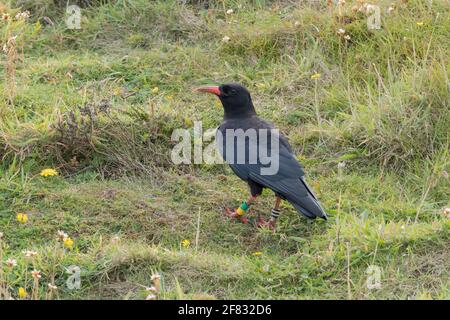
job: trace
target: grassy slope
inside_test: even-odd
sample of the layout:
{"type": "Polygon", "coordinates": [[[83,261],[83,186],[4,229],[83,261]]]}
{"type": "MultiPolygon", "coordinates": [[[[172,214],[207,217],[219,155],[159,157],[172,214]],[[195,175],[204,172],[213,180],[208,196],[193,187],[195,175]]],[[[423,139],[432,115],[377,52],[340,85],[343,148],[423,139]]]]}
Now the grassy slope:
{"type": "MultiPolygon", "coordinates": [[[[11,292],[25,284],[26,267],[20,250],[34,247],[40,253],[34,264],[43,274],[43,285],[54,277],[62,298],[145,298],[142,285],[149,286],[152,270],[161,272],[165,286],[162,298],[415,298],[449,298],[449,220],[441,212],[448,203],[448,105],[447,57],[448,12],[438,0],[430,8],[425,0],[399,3],[392,15],[383,14],[383,30],[369,33],[364,16],[351,12],[352,3],[346,4],[344,22],[336,18],[337,10],[330,12],[326,8],[298,7],[284,1],[254,6],[251,2],[227,1],[213,5],[208,11],[196,3],[185,6],[172,2],[141,1],[120,1],[83,11],[82,30],[65,30],[59,11],[48,11],[56,26],[43,26],[38,36],[25,43],[25,62],[17,64],[17,93],[13,108],[2,101],[3,119],[0,128],[1,165],[0,190],[0,231],[5,234],[5,257],[15,257],[20,261],[15,273],[6,274],[11,292]],[[205,128],[218,125],[222,112],[210,97],[194,95],[190,90],[197,84],[232,81],[242,82],[252,91],[258,112],[286,132],[315,190],[332,218],[328,221],[307,222],[285,203],[277,234],[225,221],[220,215],[223,205],[237,206],[247,195],[246,186],[225,167],[202,165],[175,167],[168,160],[172,128],[190,127],[193,120],[202,120],[205,128]],[[82,291],[65,290],[64,268],[74,264],[82,268],[82,291]],[[368,291],[366,269],[371,264],[382,267],[382,289],[368,291]],[[56,241],[56,231],[62,229],[75,239],[75,250],[65,252],[56,241]],[[45,180],[37,175],[46,166],[58,167],[62,176],[45,180]],[[89,103],[98,115],[92,120],[80,112],[79,107],[89,103]],[[23,226],[14,219],[17,212],[28,211],[31,220],[23,226]],[[348,44],[335,34],[343,26],[352,37],[348,44]],[[190,239],[191,248],[180,248],[182,239],[190,239]],[[105,114],[98,109],[106,100],[110,110],[105,114]],[[337,162],[346,161],[346,167],[338,172],[337,162]],[[316,72],[322,73],[319,81],[309,79],[316,72]],[[74,110],[75,124],[70,122],[69,111],[74,110]],[[234,8],[233,15],[225,15],[226,8],[234,8]],[[226,35],[232,39],[227,44],[220,40],[226,35]]],[[[251,212],[268,215],[273,199],[268,191],[251,212]]]]}

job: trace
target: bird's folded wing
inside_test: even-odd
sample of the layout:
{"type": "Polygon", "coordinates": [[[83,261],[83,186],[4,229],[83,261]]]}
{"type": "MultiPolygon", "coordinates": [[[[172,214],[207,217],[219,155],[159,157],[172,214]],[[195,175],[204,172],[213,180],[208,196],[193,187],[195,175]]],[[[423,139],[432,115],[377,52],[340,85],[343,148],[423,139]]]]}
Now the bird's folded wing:
{"type": "Polygon", "coordinates": [[[284,197],[306,216],[310,218],[321,217],[326,217],[325,213],[318,202],[316,197],[304,180],[304,172],[302,167],[291,153],[284,146],[280,145],[280,149],[278,161],[278,170],[275,174],[267,175],[262,174],[261,168],[266,168],[271,164],[263,165],[259,163],[255,164],[235,164],[231,165],[232,169],[240,176],[245,175],[250,179],[270,189],[284,197]]]}

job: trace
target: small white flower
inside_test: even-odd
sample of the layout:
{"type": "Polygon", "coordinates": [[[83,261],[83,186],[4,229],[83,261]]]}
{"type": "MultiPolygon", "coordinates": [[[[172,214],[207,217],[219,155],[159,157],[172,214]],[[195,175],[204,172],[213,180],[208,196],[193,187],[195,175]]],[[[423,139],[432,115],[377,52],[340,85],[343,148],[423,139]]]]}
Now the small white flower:
{"type": "Polygon", "coordinates": [[[20,12],[16,14],[15,19],[18,20],[25,20],[29,18],[30,14],[30,12],[28,11],[23,11],[25,12],[20,12]]]}
{"type": "Polygon", "coordinates": [[[368,4],[366,3],[364,3],[358,10],[358,12],[365,13],[366,13],[368,4]]]}
{"type": "Polygon", "coordinates": [[[66,234],[64,231],[59,230],[58,229],[57,234],[60,240],[62,240],[62,241],[68,238],[67,232],[66,234]]]}
{"type": "Polygon", "coordinates": [[[339,35],[344,35],[345,34],[345,30],[341,28],[339,28],[337,32],[339,35]]]}
{"type": "Polygon", "coordinates": [[[232,9],[228,9],[226,12],[226,14],[233,14],[234,12],[234,10],[232,9]]]}
{"type": "Polygon", "coordinates": [[[365,4],[365,8],[367,13],[371,12],[372,10],[375,11],[377,7],[376,5],[369,4],[365,4]]]}
{"type": "Polygon", "coordinates": [[[389,6],[387,10],[388,14],[392,13],[393,10],[394,12],[394,7],[390,6],[389,6]]]}
{"type": "Polygon", "coordinates": [[[231,40],[230,37],[226,36],[225,35],[222,39],[222,42],[226,43],[230,41],[231,40]]]}
{"type": "Polygon", "coordinates": [[[448,207],[444,209],[444,213],[446,217],[450,219],[450,208],[448,207]]]}
{"type": "Polygon", "coordinates": [[[300,26],[300,22],[299,21],[295,21],[294,24],[295,28],[296,27],[300,26]]]}
{"type": "Polygon", "coordinates": [[[48,283],[48,286],[50,290],[57,290],[57,286],[50,283],[48,283]]]}
{"type": "Polygon", "coordinates": [[[343,160],[342,162],[339,162],[337,166],[340,170],[341,169],[345,168],[346,164],[343,160]]]}
{"type": "Polygon", "coordinates": [[[145,290],[149,292],[157,292],[157,289],[153,286],[151,287],[147,287],[145,290]]]}
{"type": "Polygon", "coordinates": [[[11,258],[6,261],[6,265],[11,268],[15,267],[16,265],[17,267],[17,260],[11,258]]]}
{"type": "Polygon", "coordinates": [[[33,278],[36,279],[40,279],[41,277],[40,271],[36,270],[35,268],[31,273],[33,278]]]}
{"type": "Polygon", "coordinates": [[[348,41],[352,38],[348,35],[345,35],[344,38],[344,39],[348,41]]]}
{"type": "Polygon", "coordinates": [[[25,250],[21,252],[26,256],[24,257],[28,258],[35,257],[38,253],[35,251],[29,250],[25,250]]]}
{"type": "Polygon", "coordinates": [[[146,299],[147,300],[156,300],[156,296],[152,294],[151,294],[147,296],[146,299]]]}
{"type": "Polygon", "coordinates": [[[160,275],[156,273],[157,274],[153,274],[151,277],[152,282],[153,281],[159,279],[160,279],[160,275]]]}

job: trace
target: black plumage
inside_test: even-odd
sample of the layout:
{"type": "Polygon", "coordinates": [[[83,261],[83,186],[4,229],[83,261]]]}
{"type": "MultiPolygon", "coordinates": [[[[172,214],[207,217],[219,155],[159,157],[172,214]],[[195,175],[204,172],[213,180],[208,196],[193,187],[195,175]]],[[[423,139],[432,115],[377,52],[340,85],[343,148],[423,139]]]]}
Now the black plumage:
{"type": "Polygon", "coordinates": [[[218,134],[222,134],[222,139],[216,137],[220,152],[235,174],[248,183],[253,196],[261,195],[263,188],[269,188],[279,197],[288,201],[301,213],[305,216],[312,219],[319,217],[326,219],[327,215],[320,205],[315,195],[305,181],[303,168],[297,160],[287,139],[280,133],[273,131],[273,125],[258,117],[248,90],[239,84],[226,84],[209,91],[216,94],[222,102],[224,109],[224,119],[218,130],[218,134]],[[269,158],[276,149],[270,142],[272,135],[279,139],[279,168],[277,174],[261,175],[261,169],[270,166],[260,156],[259,148],[268,148],[262,151],[267,152],[269,158]],[[256,129],[256,135],[249,135],[245,140],[245,161],[238,163],[238,151],[242,153],[243,149],[238,150],[237,139],[230,142],[230,135],[227,139],[227,129],[236,130],[241,129],[245,132],[249,129],[256,129]],[[232,142],[233,155],[227,155],[226,145],[232,142]],[[261,142],[261,133],[267,134],[267,144],[261,142]],[[257,161],[251,162],[251,155],[255,157],[257,161]],[[259,153],[255,154],[255,144],[259,153]],[[260,129],[268,129],[266,131],[260,129]]]}

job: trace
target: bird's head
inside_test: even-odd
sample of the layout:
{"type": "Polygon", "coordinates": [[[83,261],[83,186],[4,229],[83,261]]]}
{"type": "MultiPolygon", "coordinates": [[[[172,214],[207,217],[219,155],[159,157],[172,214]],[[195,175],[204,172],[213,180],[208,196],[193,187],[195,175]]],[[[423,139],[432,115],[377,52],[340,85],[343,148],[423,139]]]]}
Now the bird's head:
{"type": "Polygon", "coordinates": [[[217,86],[204,86],[197,88],[197,91],[202,92],[212,93],[216,95],[220,100],[223,106],[224,110],[224,118],[243,118],[251,116],[256,114],[252,101],[250,94],[246,88],[241,85],[234,83],[230,83],[217,86]]]}

